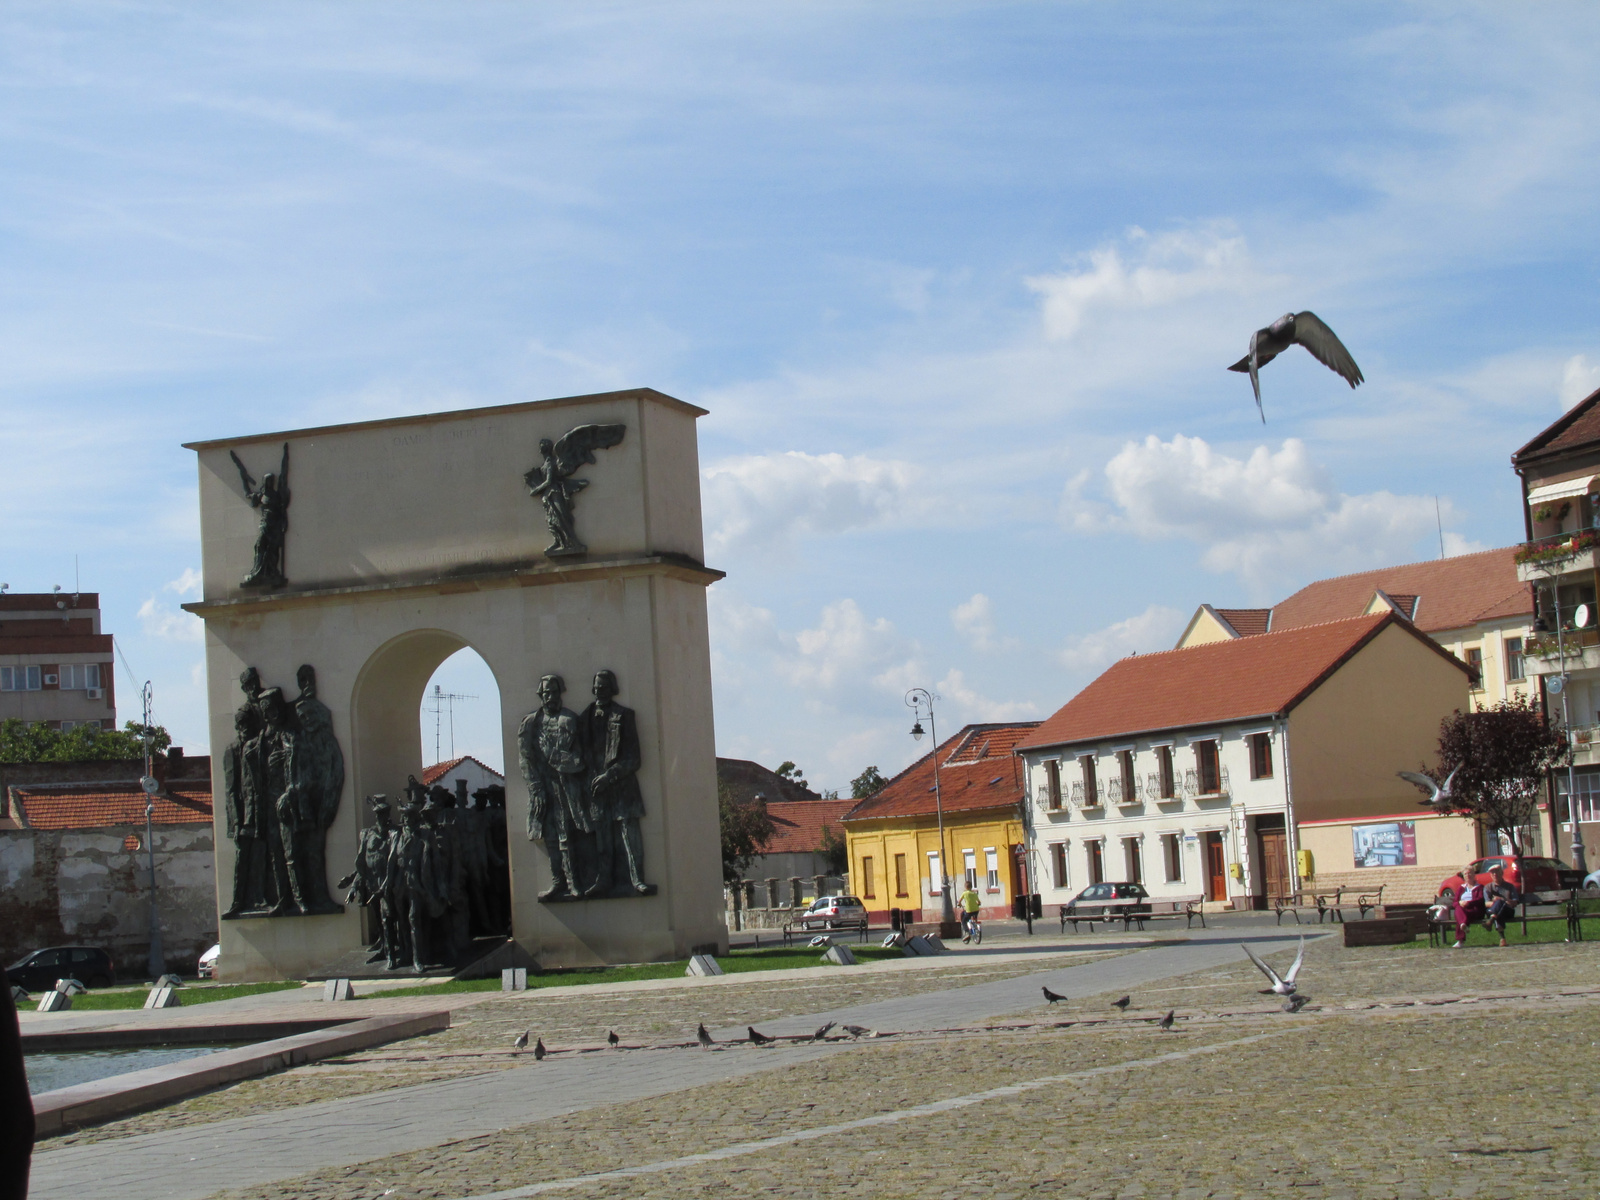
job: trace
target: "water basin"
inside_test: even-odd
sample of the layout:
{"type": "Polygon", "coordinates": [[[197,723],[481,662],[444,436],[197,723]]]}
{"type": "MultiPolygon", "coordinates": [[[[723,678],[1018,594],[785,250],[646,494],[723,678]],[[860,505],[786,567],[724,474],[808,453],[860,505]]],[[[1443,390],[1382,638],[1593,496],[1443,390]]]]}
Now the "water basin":
{"type": "Polygon", "coordinates": [[[140,1070],[169,1064],[231,1048],[231,1044],[190,1045],[39,1053],[27,1053],[24,1060],[31,1094],[37,1094],[140,1070]]]}

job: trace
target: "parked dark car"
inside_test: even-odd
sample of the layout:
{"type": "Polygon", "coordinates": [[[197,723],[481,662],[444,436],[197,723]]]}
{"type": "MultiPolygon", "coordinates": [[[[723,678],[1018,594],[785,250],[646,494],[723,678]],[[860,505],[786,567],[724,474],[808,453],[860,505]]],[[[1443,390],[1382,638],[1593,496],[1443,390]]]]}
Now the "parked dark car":
{"type": "Polygon", "coordinates": [[[1086,888],[1064,907],[1069,915],[1090,917],[1112,915],[1119,916],[1129,913],[1147,913],[1152,911],[1148,892],[1138,883],[1099,883],[1086,888]]]}
{"type": "MultiPolygon", "coordinates": [[[[1492,882],[1488,873],[1491,867],[1502,866],[1507,881],[1521,891],[1542,892],[1576,889],[1584,887],[1583,875],[1560,860],[1550,858],[1525,856],[1520,859],[1520,872],[1517,860],[1510,856],[1494,856],[1475,861],[1472,865],[1476,883],[1482,885],[1492,882]]],[[[1458,872],[1441,883],[1438,895],[1452,899],[1459,893],[1462,883],[1462,874],[1458,872]]]]}
{"type": "Polygon", "coordinates": [[[852,896],[834,896],[817,898],[800,918],[801,928],[834,928],[844,925],[854,925],[867,919],[866,910],[861,900],[852,896]]]}
{"type": "Polygon", "coordinates": [[[73,978],[91,988],[111,986],[115,981],[115,970],[109,955],[103,950],[89,947],[72,946],[47,948],[33,952],[5,970],[8,981],[34,993],[53,989],[58,979],[73,978]]]}

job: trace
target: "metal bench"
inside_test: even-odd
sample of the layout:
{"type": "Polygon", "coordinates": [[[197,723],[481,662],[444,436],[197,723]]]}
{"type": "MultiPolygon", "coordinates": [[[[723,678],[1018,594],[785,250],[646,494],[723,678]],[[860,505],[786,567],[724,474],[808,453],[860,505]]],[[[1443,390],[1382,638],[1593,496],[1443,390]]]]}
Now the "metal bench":
{"type": "Polygon", "coordinates": [[[829,923],[816,922],[817,928],[800,920],[784,924],[781,931],[784,946],[790,946],[792,938],[800,937],[808,940],[820,934],[825,934],[831,937],[841,933],[856,933],[860,942],[866,942],[868,931],[868,920],[864,917],[853,920],[837,921],[829,923]]]}

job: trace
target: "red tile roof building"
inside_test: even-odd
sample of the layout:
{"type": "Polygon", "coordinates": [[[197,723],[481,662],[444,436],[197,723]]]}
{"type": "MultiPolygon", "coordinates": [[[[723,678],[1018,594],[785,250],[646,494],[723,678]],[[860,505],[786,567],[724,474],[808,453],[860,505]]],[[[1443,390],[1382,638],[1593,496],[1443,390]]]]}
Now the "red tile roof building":
{"type": "MultiPolygon", "coordinates": [[[[1063,903],[1091,882],[1139,882],[1161,901],[1197,898],[1248,907],[1296,889],[1297,875],[1324,879],[1357,871],[1349,825],[1423,815],[1416,792],[1393,774],[1434,760],[1439,721],[1467,703],[1466,666],[1393,611],[1123,658],[1017,744],[1029,793],[1034,875],[1046,903],[1063,903]],[[1346,821],[1345,825],[1323,830],[1314,863],[1297,862],[1298,821],[1346,821]]],[[[1423,876],[1472,851],[1469,831],[1428,843],[1426,859],[1407,863],[1423,876]]]]}
{"type": "MultiPolygon", "coordinates": [[[[11,787],[9,799],[13,818],[19,827],[43,830],[90,829],[144,825],[147,797],[139,783],[119,782],[79,783],[11,787]]],[[[213,818],[210,781],[185,781],[168,785],[155,795],[151,821],[155,825],[211,825],[213,818]]]]}

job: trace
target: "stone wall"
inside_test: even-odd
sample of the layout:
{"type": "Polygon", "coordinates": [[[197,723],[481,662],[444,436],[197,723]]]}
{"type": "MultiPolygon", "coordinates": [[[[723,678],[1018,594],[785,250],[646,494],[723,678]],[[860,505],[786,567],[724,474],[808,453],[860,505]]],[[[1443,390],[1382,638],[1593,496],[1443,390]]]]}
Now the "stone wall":
{"type": "Polygon", "coordinates": [[[1339,886],[1351,897],[1361,892],[1376,893],[1381,884],[1384,903],[1410,903],[1431,902],[1437,894],[1439,883],[1452,873],[1452,868],[1432,866],[1375,867],[1356,870],[1319,872],[1315,877],[1303,882],[1307,891],[1328,892],[1339,886]]]}
{"type": "MultiPolygon", "coordinates": [[[[145,978],[148,953],[149,875],[143,824],[85,829],[0,829],[0,961],[9,964],[34,949],[61,944],[83,944],[108,950],[122,978],[145,978]]],[[[165,957],[170,970],[192,976],[198,955],[218,939],[211,825],[159,825],[154,830],[157,894],[165,957]]]]}

